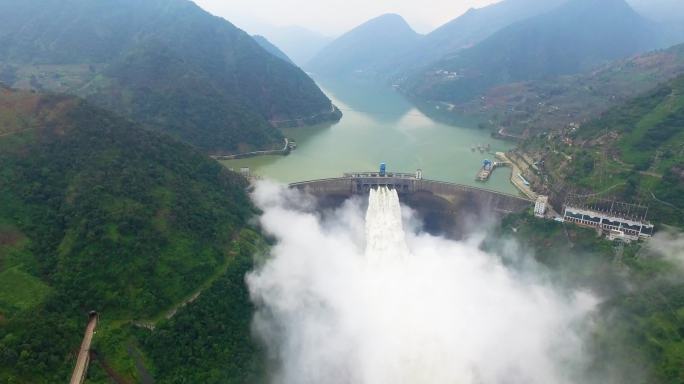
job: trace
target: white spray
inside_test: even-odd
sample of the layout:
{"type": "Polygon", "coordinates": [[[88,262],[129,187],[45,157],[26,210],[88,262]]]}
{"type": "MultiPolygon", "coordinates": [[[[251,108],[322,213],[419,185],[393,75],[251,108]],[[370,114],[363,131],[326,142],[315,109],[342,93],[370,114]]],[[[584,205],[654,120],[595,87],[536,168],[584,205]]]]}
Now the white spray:
{"type": "Polygon", "coordinates": [[[274,198],[285,193],[268,184],[260,184],[253,198],[264,211],[260,222],[278,241],[265,265],[247,278],[252,297],[258,308],[254,323],[255,331],[266,343],[279,364],[274,376],[274,383],[291,384],[424,384],[572,383],[566,368],[580,363],[581,342],[573,327],[594,305],[594,299],[580,293],[562,297],[548,286],[522,279],[504,267],[495,256],[486,254],[472,244],[452,241],[423,234],[405,234],[402,228],[401,208],[396,192],[384,188],[371,192],[364,222],[360,204],[349,202],[336,212],[335,218],[324,220],[312,214],[288,207],[285,199],[274,198]]]}
{"type": "Polygon", "coordinates": [[[370,262],[386,263],[406,258],[409,253],[405,238],[402,222],[402,213],[398,195],[396,191],[383,187],[378,189],[371,189],[369,197],[369,204],[366,215],[366,256],[370,262]],[[389,261],[384,259],[389,257],[389,261]]]}

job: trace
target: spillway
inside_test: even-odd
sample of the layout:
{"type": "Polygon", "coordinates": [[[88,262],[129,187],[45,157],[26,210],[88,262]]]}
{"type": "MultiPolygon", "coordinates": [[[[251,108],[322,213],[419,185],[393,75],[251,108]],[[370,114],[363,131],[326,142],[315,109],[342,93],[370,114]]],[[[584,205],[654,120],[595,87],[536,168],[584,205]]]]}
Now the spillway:
{"type": "Polygon", "coordinates": [[[406,258],[409,252],[405,237],[405,233],[403,229],[401,207],[398,194],[396,190],[385,187],[370,190],[368,208],[366,214],[366,224],[365,228],[366,234],[366,256],[369,261],[381,263],[387,259],[395,260],[406,258]]]}

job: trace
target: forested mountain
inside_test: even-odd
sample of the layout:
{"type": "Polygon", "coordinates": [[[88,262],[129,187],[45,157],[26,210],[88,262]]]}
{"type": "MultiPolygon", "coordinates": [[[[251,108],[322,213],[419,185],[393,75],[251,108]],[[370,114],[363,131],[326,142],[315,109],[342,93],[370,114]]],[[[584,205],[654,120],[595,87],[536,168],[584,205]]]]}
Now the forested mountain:
{"type": "Polygon", "coordinates": [[[268,52],[277,57],[289,63],[294,65],[291,59],[282,51],[276,46],[263,36],[259,35],[252,36],[257,43],[264,49],[268,52]]]}
{"type": "MultiPolygon", "coordinates": [[[[54,383],[66,381],[72,369],[88,311],[96,310],[102,315],[96,341],[106,340],[98,349],[99,363],[115,370],[125,377],[135,377],[131,356],[126,358],[132,321],[163,318],[164,312],[206,285],[212,293],[213,281],[222,281],[221,292],[241,305],[217,315],[236,325],[229,330],[217,331],[200,342],[211,344],[232,334],[231,344],[222,344],[222,350],[246,361],[253,358],[249,327],[251,312],[241,272],[252,259],[248,250],[250,239],[242,234],[254,211],[245,190],[247,182],[188,145],[140,127],[76,98],[46,95],[0,88],[0,383],[54,383]]],[[[234,377],[222,365],[214,368],[227,380],[236,380],[248,371],[231,371],[234,377]]],[[[160,334],[145,335],[146,343],[152,345],[160,334]]],[[[157,350],[153,357],[164,360],[165,355],[157,350]]]]}
{"type": "Polygon", "coordinates": [[[411,47],[420,37],[401,16],[394,14],[386,14],[371,20],[357,27],[335,40],[316,55],[305,67],[308,71],[328,76],[344,76],[353,74],[361,76],[377,77],[377,71],[383,67],[389,59],[411,47]]]}
{"type": "Polygon", "coordinates": [[[501,84],[580,72],[606,62],[657,47],[662,42],[655,26],[632,10],[624,0],[570,0],[564,4],[548,12],[506,27],[472,48],[462,51],[453,57],[446,59],[415,75],[403,87],[420,99],[459,102],[474,98],[490,87],[501,84]]]}
{"type": "Polygon", "coordinates": [[[172,135],[211,153],[223,153],[280,145],[282,137],[272,122],[304,119],[318,120],[339,117],[330,102],[305,72],[265,51],[248,35],[223,19],[209,15],[189,0],[28,0],[24,1],[0,0],[0,81],[16,87],[51,90],[79,95],[100,106],[172,135]]]}

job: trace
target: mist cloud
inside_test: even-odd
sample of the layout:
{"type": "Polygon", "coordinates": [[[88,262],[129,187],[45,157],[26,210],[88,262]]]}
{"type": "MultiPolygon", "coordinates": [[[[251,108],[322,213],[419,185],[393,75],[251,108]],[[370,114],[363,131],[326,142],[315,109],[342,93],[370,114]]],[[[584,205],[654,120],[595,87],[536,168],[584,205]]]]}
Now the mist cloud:
{"type": "MultiPolygon", "coordinates": [[[[582,292],[561,293],[531,276],[523,276],[506,268],[497,256],[480,251],[474,241],[457,242],[411,231],[405,234],[408,251],[405,257],[394,257],[403,251],[391,247],[383,257],[368,257],[366,236],[365,202],[359,199],[349,201],[333,213],[325,215],[315,213],[306,197],[269,183],[260,183],[253,197],[264,212],[260,220],[262,227],[277,240],[268,261],[247,277],[251,295],[258,308],[253,327],[278,363],[273,381],[277,383],[335,383],[373,384],[396,383],[576,383],[572,375],[582,363],[582,336],[577,327],[596,306],[594,297],[582,292]]],[[[410,211],[403,209],[404,222],[412,222],[410,211]]],[[[374,253],[384,248],[371,247],[374,253]]]]}
{"type": "Polygon", "coordinates": [[[684,269],[684,233],[682,233],[673,229],[658,232],[649,243],[649,248],[664,257],[671,262],[683,269],[684,269]]]}

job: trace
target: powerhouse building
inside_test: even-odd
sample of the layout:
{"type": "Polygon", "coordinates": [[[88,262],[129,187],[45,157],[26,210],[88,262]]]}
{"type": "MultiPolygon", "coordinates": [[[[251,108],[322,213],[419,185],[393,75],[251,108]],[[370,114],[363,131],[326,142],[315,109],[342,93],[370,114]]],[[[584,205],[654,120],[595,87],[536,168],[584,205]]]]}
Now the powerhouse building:
{"type": "Polygon", "coordinates": [[[654,232],[654,225],[642,218],[628,217],[616,213],[612,211],[600,211],[566,205],[564,208],[564,221],[568,222],[572,222],[579,225],[601,229],[608,233],[609,238],[624,238],[630,240],[646,239],[652,237],[654,232]]]}

